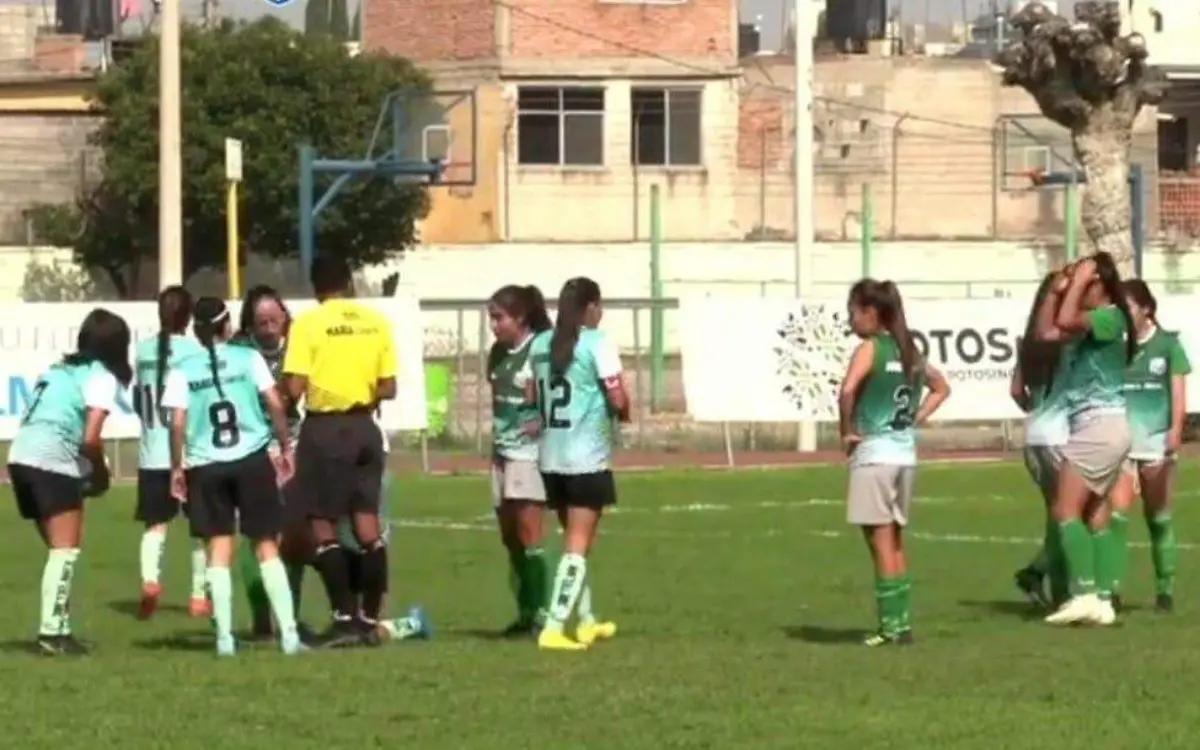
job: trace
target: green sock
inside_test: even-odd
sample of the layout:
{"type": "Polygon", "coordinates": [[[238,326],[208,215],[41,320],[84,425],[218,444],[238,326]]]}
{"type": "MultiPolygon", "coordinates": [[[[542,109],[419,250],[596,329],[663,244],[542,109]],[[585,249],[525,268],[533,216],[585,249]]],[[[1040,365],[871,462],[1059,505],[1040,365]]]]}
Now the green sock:
{"type": "Polygon", "coordinates": [[[1127,515],[1122,512],[1113,511],[1109,525],[1110,543],[1112,560],[1111,564],[1112,590],[1113,594],[1119,594],[1126,576],[1128,556],[1128,534],[1129,520],[1127,515]]]}
{"type": "Polygon", "coordinates": [[[1094,593],[1096,588],[1095,561],[1095,553],[1092,535],[1086,525],[1078,518],[1059,523],[1059,534],[1064,554],[1070,594],[1075,596],[1094,593]]]}
{"type": "Polygon", "coordinates": [[[1115,589],[1116,552],[1114,542],[1114,538],[1109,528],[1106,527],[1092,532],[1092,540],[1094,553],[1095,585],[1096,591],[1102,599],[1111,599],[1115,589]]]}
{"type": "Polygon", "coordinates": [[[1173,594],[1173,585],[1178,563],[1178,547],[1173,525],[1172,515],[1168,510],[1147,518],[1147,522],[1151,543],[1151,550],[1156,582],[1156,594],[1169,596],[1173,594]]]}
{"type": "Polygon", "coordinates": [[[880,634],[893,635],[900,632],[903,619],[903,577],[877,577],[875,584],[875,595],[877,607],[877,617],[880,634]]]}
{"type": "Polygon", "coordinates": [[[897,607],[898,617],[897,630],[898,634],[912,630],[912,615],[911,594],[913,583],[912,575],[906,572],[898,580],[899,601],[897,607]]]}
{"type": "Polygon", "coordinates": [[[209,591],[213,606],[213,619],[218,641],[232,640],[232,582],[229,568],[210,566],[207,571],[207,578],[209,591]]]}
{"type": "Polygon", "coordinates": [[[193,549],[191,553],[191,599],[203,599],[206,595],[207,552],[201,541],[193,549]]]}
{"type": "Polygon", "coordinates": [[[1059,527],[1057,523],[1052,521],[1049,527],[1049,532],[1045,542],[1048,561],[1048,576],[1052,601],[1057,602],[1065,601],[1070,595],[1069,581],[1059,527]]]}
{"type": "Polygon", "coordinates": [[[49,549],[41,584],[41,621],[39,627],[39,635],[46,636],[70,635],[71,631],[69,615],[69,602],[75,566],[80,554],[79,548],[49,549]]]}
{"type": "Polygon", "coordinates": [[[247,540],[238,553],[238,565],[252,615],[257,622],[269,616],[270,610],[270,603],[265,589],[259,564],[252,544],[247,540]]]}
{"type": "Polygon", "coordinates": [[[266,595],[278,626],[278,630],[281,640],[298,637],[293,598],[286,567],[279,557],[260,563],[261,578],[266,595]]]}
{"type": "Polygon", "coordinates": [[[522,614],[532,619],[536,619],[543,616],[547,605],[548,587],[548,568],[543,549],[539,546],[535,546],[524,549],[521,564],[522,571],[521,582],[525,589],[522,593],[521,598],[525,607],[522,614]]]}
{"type": "Polygon", "coordinates": [[[546,628],[561,631],[575,608],[585,582],[587,571],[586,558],[579,554],[565,553],[560,559],[556,572],[553,591],[548,610],[546,628]]]}
{"type": "Polygon", "coordinates": [[[523,581],[524,557],[523,550],[508,548],[507,552],[509,563],[509,585],[515,600],[519,617],[523,617],[526,612],[526,603],[522,595],[527,591],[523,581]]]}

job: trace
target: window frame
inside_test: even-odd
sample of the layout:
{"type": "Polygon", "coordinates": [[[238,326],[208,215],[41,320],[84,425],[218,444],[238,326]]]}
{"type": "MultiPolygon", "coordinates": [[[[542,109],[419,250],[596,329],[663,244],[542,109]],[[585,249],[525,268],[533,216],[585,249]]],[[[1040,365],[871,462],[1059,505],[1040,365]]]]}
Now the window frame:
{"type": "Polygon", "coordinates": [[[604,169],[608,150],[606,142],[604,125],[607,113],[607,87],[602,85],[573,85],[532,83],[527,85],[518,85],[516,110],[517,132],[517,166],[521,168],[578,169],[604,169]],[[556,162],[524,162],[521,155],[522,119],[525,115],[541,117],[555,117],[557,124],[557,147],[558,157],[556,162]],[[568,161],[567,144],[567,124],[570,120],[583,117],[594,117],[600,120],[599,161],[575,162],[568,161]],[[579,92],[591,96],[599,95],[599,109],[572,107],[568,104],[569,92],[579,92]],[[529,96],[545,95],[554,91],[555,104],[553,109],[539,106],[522,108],[521,101],[523,94],[529,96]]]}
{"type": "Polygon", "coordinates": [[[635,168],[647,167],[674,170],[696,170],[704,168],[704,86],[636,85],[630,88],[630,164],[635,168]],[[695,96],[696,110],[696,162],[674,163],[671,158],[672,128],[672,94],[686,94],[695,96]],[[662,147],[663,159],[662,163],[641,161],[638,151],[643,136],[639,131],[639,115],[635,100],[639,94],[661,94],[663,104],[662,147]]]}

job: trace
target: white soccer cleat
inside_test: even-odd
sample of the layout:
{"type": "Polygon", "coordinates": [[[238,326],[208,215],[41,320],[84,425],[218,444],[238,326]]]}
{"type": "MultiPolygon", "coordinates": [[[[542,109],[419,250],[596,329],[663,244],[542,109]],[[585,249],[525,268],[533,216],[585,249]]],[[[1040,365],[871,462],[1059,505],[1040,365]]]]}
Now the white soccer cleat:
{"type": "Polygon", "coordinates": [[[1116,620],[1116,613],[1111,601],[1102,599],[1096,597],[1092,619],[1093,624],[1104,626],[1110,626],[1114,624],[1116,620]]]}
{"type": "Polygon", "coordinates": [[[1073,597],[1065,603],[1056,611],[1046,617],[1044,621],[1049,624],[1060,625],[1067,625],[1098,622],[1103,603],[1095,594],[1086,594],[1073,597]]]}

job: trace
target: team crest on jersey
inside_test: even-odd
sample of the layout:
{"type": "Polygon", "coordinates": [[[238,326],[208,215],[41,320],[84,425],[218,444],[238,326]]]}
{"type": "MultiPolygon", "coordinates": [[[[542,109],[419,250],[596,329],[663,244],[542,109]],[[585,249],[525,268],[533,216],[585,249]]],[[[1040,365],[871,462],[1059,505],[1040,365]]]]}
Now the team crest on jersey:
{"type": "Polygon", "coordinates": [[[777,327],[774,349],[776,374],[782,394],[793,403],[800,416],[815,419],[828,419],[836,416],[839,386],[848,361],[857,343],[850,329],[846,313],[840,306],[815,303],[800,304],[797,311],[789,312],[777,327]]]}
{"type": "Polygon", "coordinates": [[[1162,375],[1166,373],[1167,367],[1167,363],[1165,357],[1156,357],[1150,360],[1149,367],[1150,373],[1154,375],[1162,375]]]}

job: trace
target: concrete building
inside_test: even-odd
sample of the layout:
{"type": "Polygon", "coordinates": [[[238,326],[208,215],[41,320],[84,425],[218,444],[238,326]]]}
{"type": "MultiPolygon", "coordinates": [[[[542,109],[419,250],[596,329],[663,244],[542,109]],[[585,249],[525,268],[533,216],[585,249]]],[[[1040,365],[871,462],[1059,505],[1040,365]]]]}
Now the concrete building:
{"type": "Polygon", "coordinates": [[[476,183],[472,188],[435,189],[432,212],[421,229],[427,243],[557,240],[620,241],[647,237],[649,231],[648,198],[651,184],[662,186],[664,233],[675,239],[740,237],[733,214],[738,118],[737,5],[729,0],[444,0],[433,5],[415,0],[395,0],[367,4],[363,39],[366,47],[403,55],[431,71],[441,89],[474,91],[475,123],[453,134],[452,160],[475,158],[476,183]],[[474,145],[462,144],[465,129],[474,145]]]}

